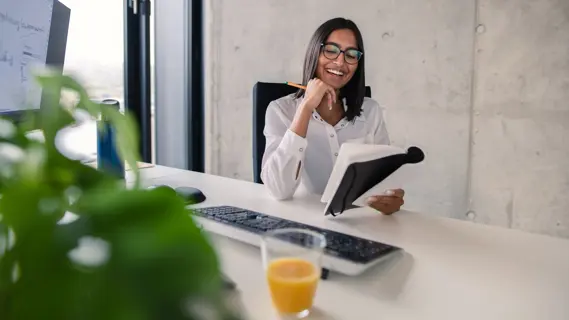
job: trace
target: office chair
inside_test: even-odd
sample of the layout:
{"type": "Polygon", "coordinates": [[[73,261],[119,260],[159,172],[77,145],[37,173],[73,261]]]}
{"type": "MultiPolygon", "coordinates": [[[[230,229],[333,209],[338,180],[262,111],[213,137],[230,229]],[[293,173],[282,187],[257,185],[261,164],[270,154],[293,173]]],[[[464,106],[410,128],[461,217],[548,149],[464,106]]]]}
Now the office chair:
{"type": "MultiPolygon", "coordinates": [[[[262,162],[266,141],[263,133],[265,122],[265,114],[269,104],[273,101],[297,91],[297,88],[280,83],[257,82],[253,88],[253,168],[254,182],[262,184],[262,181],[260,177],[262,162]]],[[[366,88],[365,97],[371,97],[371,88],[367,85],[366,88]]]]}

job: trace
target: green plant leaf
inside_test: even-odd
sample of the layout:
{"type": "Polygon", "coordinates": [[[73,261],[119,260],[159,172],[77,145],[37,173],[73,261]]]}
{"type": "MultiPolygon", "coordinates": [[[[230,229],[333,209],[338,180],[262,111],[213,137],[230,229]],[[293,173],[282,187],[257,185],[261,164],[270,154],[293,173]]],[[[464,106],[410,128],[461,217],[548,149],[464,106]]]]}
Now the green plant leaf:
{"type": "Polygon", "coordinates": [[[62,89],[72,90],[79,95],[79,101],[71,110],[77,109],[86,110],[93,118],[102,118],[109,122],[114,129],[116,145],[115,146],[121,160],[127,162],[135,177],[134,188],[140,187],[140,172],[137,164],[140,159],[138,128],[135,119],[129,114],[123,114],[118,110],[113,107],[107,105],[94,102],[89,96],[87,92],[76,80],[69,76],[56,74],[48,77],[44,76],[38,76],[39,83],[45,86],[52,87],[54,91],[60,93],[62,89]]]}
{"type": "Polygon", "coordinates": [[[61,106],[59,102],[64,83],[62,78],[57,76],[40,75],[36,76],[36,81],[42,86],[42,98],[45,101],[39,111],[39,118],[34,119],[39,122],[39,127],[43,132],[46,145],[48,148],[48,153],[56,153],[55,140],[58,131],[74,123],[74,119],[71,115],[69,111],[61,106]]]}
{"type": "Polygon", "coordinates": [[[136,123],[128,113],[124,115],[111,107],[91,101],[85,89],[71,77],[47,73],[37,77],[47,99],[40,112],[30,114],[29,121],[16,127],[16,133],[9,130],[10,124],[0,129],[0,142],[19,149],[24,157],[3,158],[0,183],[0,284],[0,319],[59,319],[109,320],[204,319],[201,310],[207,308],[221,320],[239,319],[224,303],[217,255],[208,238],[197,228],[183,200],[170,190],[159,188],[149,190],[138,188],[139,172],[136,164],[139,155],[136,123]],[[94,116],[102,116],[110,123],[116,135],[116,146],[122,159],[127,162],[135,173],[137,185],[132,189],[108,174],[67,158],[56,149],[55,141],[58,131],[75,123],[72,113],[79,108],[94,116]],[[63,89],[79,93],[79,103],[69,108],[60,104],[59,97],[63,89]],[[45,143],[30,140],[24,133],[31,128],[44,130],[45,143]],[[67,212],[75,213],[75,220],[63,222],[61,218],[67,212]]]}

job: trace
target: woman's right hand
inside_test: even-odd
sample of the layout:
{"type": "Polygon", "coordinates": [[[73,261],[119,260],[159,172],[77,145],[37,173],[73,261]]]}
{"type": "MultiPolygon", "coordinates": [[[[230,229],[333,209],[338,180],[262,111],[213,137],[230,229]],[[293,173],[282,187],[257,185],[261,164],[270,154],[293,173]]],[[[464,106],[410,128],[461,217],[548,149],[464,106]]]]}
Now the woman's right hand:
{"type": "Polygon", "coordinates": [[[335,90],[331,87],[319,79],[315,78],[309,81],[306,88],[304,95],[304,106],[311,111],[315,110],[320,104],[323,98],[328,99],[328,103],[330,108],[335,103],[337,98],[335,90]]]}

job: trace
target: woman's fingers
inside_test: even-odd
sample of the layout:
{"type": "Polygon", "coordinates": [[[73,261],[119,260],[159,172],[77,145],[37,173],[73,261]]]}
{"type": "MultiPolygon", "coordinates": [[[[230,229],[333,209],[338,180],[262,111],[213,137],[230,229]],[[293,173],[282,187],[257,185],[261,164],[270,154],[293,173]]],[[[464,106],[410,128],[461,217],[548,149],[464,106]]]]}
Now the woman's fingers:
{"type": "Polygon", "coordinates": [[[394,194],[393,195],[400,198],[403,198],[405,194],[405,191],[402,189],[394,189],[392,190],[394,194]]]}
{"type": "Polygon", "coordinates": [[[328,106],[330,110],[332,110],[333,104],[333,98],[332,94],[328,91],[327,90],[326,94],[328,102],[328,106]]]}
{"type": "Polygon", "coordinates": [[[372,197],[368,197],[366,201],[368,205],[372,205],[373,204],[379,200],[379,197],[377,196],[370,196],[372,197]]]}
{"type": "Polygon", "coordinates": [[[331,87],[319,79],[315,78],[310,81],[315,81],[315,83],[319,88],[319,90],[321,90],[323,96],[326,95],[329,100],[329,107],[332,107],[335,102],[336,104],[337,98],[336,91],[331,87]]]}
{"type": "MultiPolygon", "coordinates": [[[[315,78],[308,81],[304,96],[307,102],[307,105],[313,110],[318,107],[324,97],[327,93],[327,86],[320,80],[315,78]]],[[[330,99],[332,98],[327,98],[330,99]]]]}
{"type": "Polygon", "coordinates": [[[397,211],[398,209],[395,208],[386,204],[379,202],[374,202],[370,204],[370,207],[384,214],[389,215],[397,211]]]}
{"type": "Polygon", "coordinates": [[[404,190],[400,189],[389,189],[391,190],[386,190],[384,194],[388,196],[393,196],[401,198],[403,198],[405,194],[404,190]]]}
{"type": "Polygon", "coordinates": [[[332,99],[333,103],[336,103],[337,99],[336,92],[332,87],[328,86],[328,91],[330,92],[332,99]]]}
{"type": "Polygon", "coordinates": [[[398,205],[400,206],[404,204],[404,199],[399,197],[393,196],[377,196],[375,197],[376,199],[372,202],[379,203],[389,205],[398,205]]]}
{"type": "Polygon", "coordinates": [[[395,212],[399,211],[404,202],[403,198],[396,196],[393,195],[389,196],[372,196],[367,199],[367,204],[371,207],[385,214],[391,214],[395,212]]]}

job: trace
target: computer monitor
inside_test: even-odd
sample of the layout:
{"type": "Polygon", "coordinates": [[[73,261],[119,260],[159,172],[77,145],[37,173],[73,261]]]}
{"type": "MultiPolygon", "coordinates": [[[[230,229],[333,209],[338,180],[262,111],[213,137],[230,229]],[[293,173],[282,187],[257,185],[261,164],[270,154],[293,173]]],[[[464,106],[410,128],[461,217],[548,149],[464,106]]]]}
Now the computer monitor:
{"type": "Polygon", "coordinates": [[[44,0],[7,0],[0,8],[0,59],[0,117],[7,117],[19,122],[27,112],[35,112],[39,109],[22,109],[30,106],[41,108],[46,100],[43,93],[37,85],[33,83],[31,71],[28,67],[30,63],[35,63],[53,68],[62,72],[64,64],[71,10],[66,6],[57,0],[53,0],[53,6],[44,0]]]}

